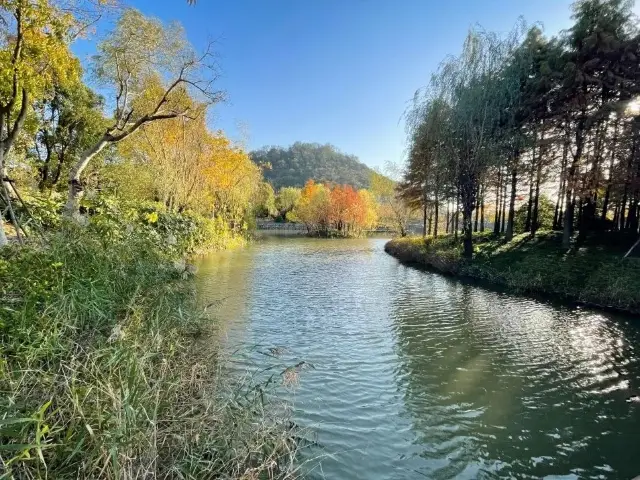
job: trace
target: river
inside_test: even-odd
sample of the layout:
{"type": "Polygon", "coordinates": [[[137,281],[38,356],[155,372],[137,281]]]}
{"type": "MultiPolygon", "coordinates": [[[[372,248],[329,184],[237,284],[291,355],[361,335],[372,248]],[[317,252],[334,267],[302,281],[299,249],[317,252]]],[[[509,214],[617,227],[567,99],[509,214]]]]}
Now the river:
{"type": "Polygon", "coordinates": [[[640,474],[640,403],[633,397],[640,394],[640,321],[498,292],[402,265],[383,251],[384,239],[318,240],[303,238],[267,239],[243,250],[216,253],[199,262],[198,287],[203,302],[222,301],[216,316],[225,342],[232,348],[250,347],[248,355],[260,363],[269,347],[283,348],[282,362],[291,366],[303,360],[315,367],[303,370],[296,389],[286,389],[294,406],[295,423],[313,432],[317,445],[303,449],[300,456],[310,478],[345,479],[605,478],[628,479],[640,474]]]}

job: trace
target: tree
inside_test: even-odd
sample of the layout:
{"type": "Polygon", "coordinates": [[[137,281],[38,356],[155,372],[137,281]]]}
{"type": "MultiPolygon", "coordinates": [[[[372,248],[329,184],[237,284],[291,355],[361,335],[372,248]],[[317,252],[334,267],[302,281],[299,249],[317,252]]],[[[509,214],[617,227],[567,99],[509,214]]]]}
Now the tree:
{"type": "Polygon", "coordinates": [[[301,196],[301,189],[294,187],[281,187],[275,200],[275,205],[277,212],[277,218],[281,221],[287,220],[287,215],[292,212],[300,200],[301,196]]]}
{"type": "Polygon", "coordinates": [[[324,236],[331,233],[343,236],[361,235],[362,231],[374,227],[377,221],[376,205],[372,195],[366,190],[357,191],[349,185],[333,186],[318,184],[310,179],[302,189],[299,200],[291,213],[298,220],[304,223],[309,233],[324,236]]]}
{"type": "Polygon", "coordinates": [[[52,96],[35,103],[34,109],[38,126],[33,149],[31,153],[38,171],[38,185],[41,190],[54,187],[58,184],[64,170],[69,168],[69,162],[78,156],[100,132],[104,127],[106,122],[101,111],[103,100],[83,83],[78,82],[67,87],[59,86],[55,88],[52,96]]]}
{"type": "Polygon", "coordinates": [[[431,134],[434,138],[431,144],[439,147],[437,155],[441,159],[437,171],[442,172],[441,178],[451,179],[451,188],[455,191],[454,202],[456,206],[454,216],[456,226],[458,217],[458,204],[462,210],[462,226],[465,256],[471,258],[473,251],[473,212],[476,207],[481,179],[485,177],[498,157],[500,143],[496,134],[502,119],[503,112],[509,108],[509,82],[505,82],[503,74],[507,59],[514,48],[520,35],[520,28],[504,39],[480,30],[472,30],[466,38],[461,56],[448,59],[434,76],[424,96],[417,96],[415,109],[409,116],[409,130],[415,140],[423,141],[420,129],[432,122],[435,112],[446,112],[446,121],[431,134]]]}
{"type": "MultiPolygon", "coordinates": [[[[3,26],[0,33],[2,40],[0,50],[0,173],[2,190],[1,194],[12,213],[11,204],[12,188],[5,161],[25,123],[30,105],[35,101],[45,98],[55,85],[63,86],[73,82],[78,78],[79,64],[68,48],[78,26],[77,19],[61,6],[47,0],[28,2],[21,0],[3,0],[0,4],[0,15],[3,26]]],[[[4,219],[0,210],[0,247],[8,242],[3,226],[4,219]]]]}
{"type": "MultiPolygon", "coordinates": [[[[397,183],[388,177],[374,171],[371,175],[371,194],[379,205],[379,214],[381,221],[385,222],[390,225],[403,237],[407,235],[408,231],[408,225],[411,215],[413,209],[410,204],[403,199],[401,192],[397,183]]],[[[390,170],[398,169],[395,165],[390,164],[386,167],[390,170]]]]}
{"type": "MultiPolygon", "coordinates": [[[[549,230],[553,227],[554,203],[545,195],[541,195],[539,199],[538,228],[544,230],[549,230]]],[[[515,213],[514,230],[519,233],[523,233],[527,231],[525,227],[528,207],[529,206],[525,203],[518,208],[515,213]]]]}
{"type": "Polygon", "coordinates": [[[79,211],[79,202],[83,191],[81,176],[88,164],[106,147],[120,142],[136,132],[142,127],[153,122],[181,117],[194,118],[192,103],[188,100],[191,95],[203,104],[210,105],[223,99],[222,93],[213,88],[216,75],[214,56],[211,43],[201,55],[196,53],[186,39],[183,29],[177,25],[164,26],[158,20],[145,17],[137,10],[127,9],[120,17],[114,29],[100,45],[92,61],[94,77],[101,89],[108,92],[115,107],[112,122],[91,146],[85,150],[70,171],[68,197],[65,211],[68,216],[75,217],[79,211]]]}
{"type": "Polygon", "coordinates": [[[275,193],[272,186],[268,182],[263,182],[259,185],[256,201],[256,216],[263,217],[276,216],[278,212],[276,209],[275,199],[276,201],[275,193]]]}
{"type": "Polygon", "coordinates": [[[524,228],[533,235],[547,220],[548,206],[543,192],[550,189],[557,191],[551,227],[563,229],[563,244],[568,248],[576,227],[579,242],[595,230],[619,230],[638,233],[640,226],[640,57],[640,36],[632,14],[632,0],[579,0],[573,4],[574,25],[558,38],[546,39],[538,27],[525,29],[523,22],[504,38],[475,28],[468,36],[460,56],[448,58],[439,68],[426,88],[416,93],[414,104],[407,114],[409,162],[400,188],[407,202],[423,208],[424,229],[440,202],[447,202],[447,228],[451,218],[457,219],[458,203],[462,207],[465,256],[472,255],[471,213],[480,209],[482,217],[489,190],[495,188],[495,233],[512,238],[517,215],[524,216],[524,228]],[[516,212],[516,201],[523,186],[529,191],[527,203],[516,212]]]}

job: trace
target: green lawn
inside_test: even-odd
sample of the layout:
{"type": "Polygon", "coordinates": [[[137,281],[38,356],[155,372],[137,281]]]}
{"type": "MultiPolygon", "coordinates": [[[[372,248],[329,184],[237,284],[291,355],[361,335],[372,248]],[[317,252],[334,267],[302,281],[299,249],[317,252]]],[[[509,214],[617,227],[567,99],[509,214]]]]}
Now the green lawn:
{"type": "Polygon", "coordinates": [[[554,294],[572,300],[640,314],[640,259],[636,256],[623,259],[624,251],[633,243],[629,237],[619,238],[604,246],[596,236],[581,245],[575,245],[569,250],[562,248],[560,232],[539,232],[535,237],[525,234],[517,236],[510,242],[506,242],[503,236],[496,236],[491,233],[475,234],[474,239],[474,258],[470,261],[462,258],[462,241],[451,236],[419,238],[414,237],[392,240],[385,247],[388,252],[406,262],[433,267],[443,272],[480,279],[506,286],[518,291],[554,294]]]}

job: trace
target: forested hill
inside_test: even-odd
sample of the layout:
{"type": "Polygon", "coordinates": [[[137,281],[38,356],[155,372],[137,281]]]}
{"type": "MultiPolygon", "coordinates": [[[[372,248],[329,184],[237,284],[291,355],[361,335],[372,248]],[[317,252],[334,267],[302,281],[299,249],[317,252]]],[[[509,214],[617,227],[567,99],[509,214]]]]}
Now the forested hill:
{"type": "Polygon", "coordinates": [[[338,184],[348,184],[358,188],[369,188],[371,169],[359,161],[355,156],[342,153],[330,144],[324,144],[297,142],[287,148],[274,146],[264,147],[251,153],[252,160],[258,164],[270,164],[270,168],[264,168],[264,177],[277,189],[283,186],[289,186],[302,187],[309,178],[319,182],[332,182],[338,184]]]}

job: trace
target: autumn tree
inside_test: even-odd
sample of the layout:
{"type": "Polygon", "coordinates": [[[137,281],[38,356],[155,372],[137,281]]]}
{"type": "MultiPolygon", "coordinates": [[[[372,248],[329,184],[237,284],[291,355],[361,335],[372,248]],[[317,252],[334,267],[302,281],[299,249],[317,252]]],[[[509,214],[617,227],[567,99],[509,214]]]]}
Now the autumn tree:
{"type": "Polygon", "coordinates": [[[222,93],[214,89],[216,70],[214,54],[211,43],[202,54],[198,54],[188,42],[183,29],[177,23],[166,26],[156,19],[148,18],[136,10],[128,9],[120,17],[115,27],[99,45],[97,54],[92,59],[92,70],[94,79],[102,91],[108,93],[108,104],[114,104],[113,120],[110,124],[92,145],[83,152],[70,170],[68,199],[65,210],[68,216],[77,216],[83,190],[81,176],[87,166],[104,148],[122,141],[144,126],[157,121],[182,117],[192,118],[198,113],[193,111],[191,102],[185,101],[190,95],[206,106],[222,100],[222,93]]]}
{"type": "MultiPolygon", "coordinates": [[[[403,199],[398,183],[386,176],[377,172],[372,172],[370,181],[371,185],[370,191],[379,206],[379,214],[380,220],[393,228],[402,236],[406,236],[408,232],[408,226],[413,208],[411,204],[403,199]]],[[[395,165],[389,164],[386,169],[392,174],[396,174],[398,169],[395,165]]]]}
{"type": "Polygon", "coordinates": [[[377,222],[377,206],[371,193],[366,190],[355,190],[351,185],[340,185],[334,186],[319,184],[309,179],[301,191],[300,198],[292,212],[293,217],[305,224],[309,233],[324,236],[332,233],[343,236],[358,236],[365,230],[373,228],[377,222]]]}
{"type": "MultiPolygon", "coordinates": [[[[6,159],[24,126],[30,106],[35,102],[47,97],[55,85],[65,86],[77,80],[80,69],[79,63],[69,50],[69,44],[78,32],[79,25],[77,20],[65,5],[46,0],[31,2],[20,0],[3,0],[0,4],[0,12],[2,44],[0,48],[0,173],[2,190],[1,194],[12,213],[11,205],[12,189],[7,168],[6,159]]],[[[0,246],[6,245],[7,239],[3,226],[2,208],[0,209],[0,246]]]]}

